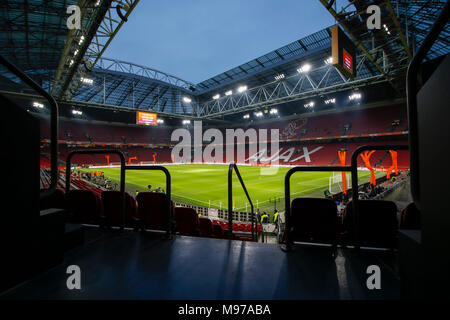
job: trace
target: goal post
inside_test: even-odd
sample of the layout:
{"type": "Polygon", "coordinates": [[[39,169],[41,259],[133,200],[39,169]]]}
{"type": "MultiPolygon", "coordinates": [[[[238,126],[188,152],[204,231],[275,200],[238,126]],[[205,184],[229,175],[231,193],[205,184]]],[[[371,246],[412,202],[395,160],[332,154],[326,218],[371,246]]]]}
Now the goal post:
{"type": "MultiPolygon", "coordinates": [[[[341,172],[333,172],[333,174],[330,178],[329,176],[329,189],[328,189],[331,194],[335,194],[338,193],[343,192],[343,188],[342,177],[343,176],[341,172]]],[[[351,177],[350,173],[346,173],[346,178],[348,183],[349,182],[351,177]]]]}

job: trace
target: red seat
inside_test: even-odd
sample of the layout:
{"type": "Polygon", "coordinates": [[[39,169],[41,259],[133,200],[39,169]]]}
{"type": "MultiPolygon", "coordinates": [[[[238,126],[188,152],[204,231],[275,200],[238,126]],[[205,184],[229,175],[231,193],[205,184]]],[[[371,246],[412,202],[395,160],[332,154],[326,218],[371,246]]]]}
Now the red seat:
{"type": "Polygon", "coordinates": [[[203,237],[212,237],[213,231],[213,225],[210,219],[209,218],[201,217],[199,219],[199,226],[200,236],[203,237]]]}
{"type": "Polygon", "coordinates": [[[410,203],[401,211],[400,216],[400,223],[399,228],[401,229],[420,230],[421,228],[421,218],[420,211],[419,211],[414,203],[410,203]]]}
{"type": "Polygon", "coordinates": [[[216,238],[220,239],[224,238],[225,234],[224,230],[222,228],[219,224],[214,224],[213,227],[213,237],[216,238]]]}
{"type": "Polygon", "coordinates": [[[91,191],[85,190],[70,190],[66,197],[67,203],[67,208],[69,212],[69,220],[74,223],[99,224],[100,216],[102,216],[102,204],[100,198],[91,191]]]}
{"type": "MultiPolygon", "coordinates": [[[[364,246],[386,248],[394,248],[396,244],[396,238],[398,229],[397,214],[397,207],[394,202],[381,200],[359,200],[359,233],[360,245],[364,246]]],[[[353,212],[353,208],[352,201],[350,201],[345,208],[343,219],[345,229],[348,235],[350,240],[354,239],[353,212]]]]}
{"type": "Polygon", "coordinates": [[[51,208],[55,208],[64,209],[65,207],[65,192],[61,189],[57,188],[51,195],[40,200],[40,210],[43,210],[51,208]]]}
{"type": "MultiPolygon", "coordinates": [[[[101,196],[103,207],[104,216],[106,220],[106,224],[112,226],[123,226],[123,218],[121,210],[122,209],[121,196],[121,191],[103,191],[101,196]]],[[[125,227],[135,227],[137,222],[137,205],[135,199],[129,194],[125,192],[125,227]]]]}
{"type": "Polygon", "coordinates": [[[194,236],[199,236],[199,220],[198,215],[195,210],[191,208],[181,207],[174,207],[174,218],[177,226],[177,230],[181,235],[194,236]]]}
{"type": "Polygon", "coordinates": [[[291,214],[291,231],[293,241],[326,243],[331,244],[336,244],[337,238],[337,207],[335,202],[329,199],[311,198],[297,198],[292,201],[291,214]]]}
{"type": "Polygon", "coordinates": [[[147,229],[156,230],[168,230],[168,223],[172,224],[171,223],[172,217],[172,213],[171,204],[166,194],[161,193],[145,192],[140,192],[136,198],[138,205],[138,216],[141,221],[142,227],[147,229]]]}

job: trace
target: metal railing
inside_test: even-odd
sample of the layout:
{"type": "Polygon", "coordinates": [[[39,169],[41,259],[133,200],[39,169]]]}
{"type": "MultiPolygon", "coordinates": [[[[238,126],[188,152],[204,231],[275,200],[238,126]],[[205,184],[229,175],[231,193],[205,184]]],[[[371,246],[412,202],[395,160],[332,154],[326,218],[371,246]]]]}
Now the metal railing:
{"type": "Polygon", "coordinates": [[[7,69],[13,73],[25,83],[40,94],[46,98],[49,103],[50,107],[50,137],[51,173],[51,177],[49,189],[41,190],[40,195],[41,199],[49,196],[55,191],[57,187],[58,177],[58,141],[58,105],[56,101],[53,96],[48,93],[38,84],[18,68],[7,60],[0,54],[0,64],[4,65],[7,69]]]}
{"type": "Polygon", "coordinates": [[[156,165],[138,166],[134,166],[124,165],[124,178],[125,176],[125,171],[130,170],[146,170],[161,171],[165,174],[166,178],[166,201],[167,199],[166,208],[167,225],[166,234],[169,239],[172,231],[172,217],[171,194],[171,177],[170,173],[166,167],[156,165]]]}
{"type": "Polygon", "coordinates": [[[71,168],[71,160],[74,155],[81,154],[117,154],[120,158],[120,190],[121,198],[122,230],[125,226],[126,217],[125,214],[125,188],[126,170],[147,170],[162,171],[166,176],[166,194],[167,204],[166,208],[167,224],[166,234],[169,238],[171,234],[172,219],[171,200],[171,176],[169,171],[164,166],[127,166],[126,163],[124,154],[120,151],[112,149],[101,149],[97,150],[78,150],[70,152],[67,157],[66,164],[66,194],[70,191],[71,168]]]}
{"type": "Polygon", "coordinates": [[[121,202],[121,206],[122,224],[121,228],[125,228],[125,219],[126,221],[125,212],[125,158],[124,154],[120,151],[112,149],[100,149],[96,150],[76,150],[69,153],[66,160],[66,170],[65,191],[66,195],[70,192],[71,178],[71,161],[72,157],[78,154],[117,154],[120,158],[120,167],[121,171],[120,176],[120,186],[121,202]]]}
{"type": "Polygon", "coordinates": [[[293,241],[291,231],[292,226],[291,217],[290,181],[292,175],[296,172],[302,171],[303,172],[351,172],[352,187],[350,191],[352,192],[353,225],[354,233],[354,241],[355,247],[358,251],[360,247],[359,213],[358,180],[358,167],[357,165],[358,155],[364,151],[371,150],[408,150],[408,145],[380,145],[374,146],[366,145],[358,148],[352,153],[351,162],[351,166],[340,166],[334,167],[328,166],[296,167],[292,168],[286,173],[285,180],[285,212],[286,226],[285,230],[286,234],[286,245],[281,248],[285,251],[290,251],[293,245],[293,241]]]}
{"type": "MultiPolygon", "coordinates": [[[[257,241],[257,232],[255,235],[255,224],[254,207],[245,185],[243,181],[237,166],[234,162],[231,162],[229,166],[228,175],[228,223],[229,231],[228,229],[230,239],[234,238],[233,237],[233,200],[232,179],[233,169],[237,176],[247,198],[250,204],[251,210],[251,227],[252,239],[257,241]]],[[[262,232],[263,236],[262,240],[264,243],[264,233],[262,232]]]]}

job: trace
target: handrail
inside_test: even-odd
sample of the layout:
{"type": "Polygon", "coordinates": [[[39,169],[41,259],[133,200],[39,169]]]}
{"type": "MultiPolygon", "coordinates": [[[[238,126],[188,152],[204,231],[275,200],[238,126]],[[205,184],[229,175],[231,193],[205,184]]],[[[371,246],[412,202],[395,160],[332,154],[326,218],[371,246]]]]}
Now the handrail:
{"type": "Polygon", "coordinates": [[[366,145],[358,148],[352,153],[351,162],[351,166],[339,166],[335,167],[329,166],[296,167],[292,168],[286,173],[285,180],[285,210],[286,226],[285,233],[287,231],[286,246],[283,250],[288,251],[292,248],[293,242],[290,230],[291,230],[291,222],[290,179],[293,174],[298,171],[321,172],[351,172],[352,181],[352,198],[353,220],[354,237],[355,247],[357,250],[360,248],[359,239],[359,208],[358,187],[359,189],[358,180],[358,168],[357,164],[358,156],[361,152],[369,150],[406,150],[410,147],[406,145],[378,145],[374,146],[366,145]]]}
{"type": "Polygon", "coordinates": [[[312,172],[351,172],[351,166],[340,166],[336,167],[328,166],[313,166],[309,167],[303,166],[292,167],[286,174],[285,177],[285,230],[287,236],[286,239],[286,246],[283,248],[282,246],[283,251],[289,251],[292,249],[293,243],[291,232],[291,212],[290,189],[290,179],[293,174],[300,171],[303,172],[307,171],[312,172]]]}
{"type": "Polygon", "coordinates": [[[166,233],[167,237],[170,237],[171,233],[172,219],[171,196],[171,176],[169,170],[163,166],[153,165],[139,166],[135,166],[125,165],[124,167],[124,171],[129,170],[146,170],[163,171],[166,177],[166,193],[168,202],[167,206],[168,210],[166,213],[167,217],[167,228],[166,233]]]}
{"type": "Polygon", "coordinates": [[[55,99],[48,93],[38,84],[14,65],[7,60],[0,54],[0,64],[2,64],[19,78],[33,89],[39,93],[46,98],[49,103],[50,107],[50,138],[51,170],[51,179],[49,188],[40,192],[40,199],[50,196],[57,188],[58,176],[58,129],[58,105],[55,99]]]}
{"type": "Polygon", "coordinates": [[[96,150],[76,150],[69,153],[66,160],[66,179],[65,183],[66,195],[68,194],[70,190],[71,168],[71,160],[74,155],[79,154],[115,154],[119,155],[121,164],[120,185],[121,203],[122,225],[121,229],[125,228],[125,219],[126,221],[125,214],[125,158],[124,154],[120,151],[112,149],[100,149],[96,150]]]}
{"type": "Polygon", "coordinates": [[[442,11],[433,25],[430,31],[424,40],[421,46],[409,64],[407,72],[407,81],[406,85],[407,99],[408,125],[409,131],[410,160],[411,178],[411,193],[415,204],[420,210],[420,206],[419,155],[418,144],[419,140],[418,135],[417,94],[418,86],[417,79],[421,62],[425,59],[427,54],[448,22],[450,13],[450,3],[448,0],[442,11]]]}
{"type": "Polygon", "coordinates": [[[229,166],[228,175],[228,214],[229,232],[229,236],[232,240],[233,232],[232,226],[233,220],[233,215],[232,200],[233,196],[232,185],[232,174],[234,169],[244,191],[250,204],[251,208],[252,226],[251,230],[252,234],[252,238],[255,239],[254,227],[255,223],[254,211],[254,207],[246,188],[239,171],[237,165],[232,161],[229,166]]]}
{"type": "MultiPolygon", "coordinates": [[[[406,145],[378,145],[374,146],[369,145],[365,145],[357,148],[352,154],[351,159],[351,168],[352,186],[352,190],[358,190],[358,174],[357,165],[358,155],[364,151],[379,150],[408,150],[410,146],[406,145]]],[[[360,241],[359,224],[359,201],[358,192],[353,192],[352,197],[353,224],[355,233],[355,248],[358,250],[360,247],[359,239],[360,241]]]]}
{"type": "Polygon", "coordinates": [[[67,157],[66,164],[66,194],[70,191],[71,165],[71,160],[74,155],[79,154],[115,154],[119,155],[121,164],[120,184],[121,204],[122,224],[121,228],[123,229],[125,226],[125,219],[126,221],[125,212],[125,174],[127,170],[156,170],[163,171],[166,176],[166,193],[168,201],[167,207],[168,211],[166,212],[167,216],[167,226],[166,235],[170,238],[171,230],[172,215],[171,204],[171,177],[170,173],[166,167],[160,166],[132,166],[126,165],[125,156],[121,151],[113,149],[99,149],[95,150],[77,150],[70,152],[67,157]]]}

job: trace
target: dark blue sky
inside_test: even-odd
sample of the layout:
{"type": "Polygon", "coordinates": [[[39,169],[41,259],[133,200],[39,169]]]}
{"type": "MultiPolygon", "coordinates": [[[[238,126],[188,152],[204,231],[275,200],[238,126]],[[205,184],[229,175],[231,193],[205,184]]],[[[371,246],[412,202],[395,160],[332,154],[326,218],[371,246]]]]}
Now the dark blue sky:
{"type": "Polygon", "coordinates": [[[318,0],[141,0],[129,18],[110,45],[104,56],[148,66],[177,76],[189,81],[197,83],[230,69],[333,24],[334,20],[318,0]]]}

